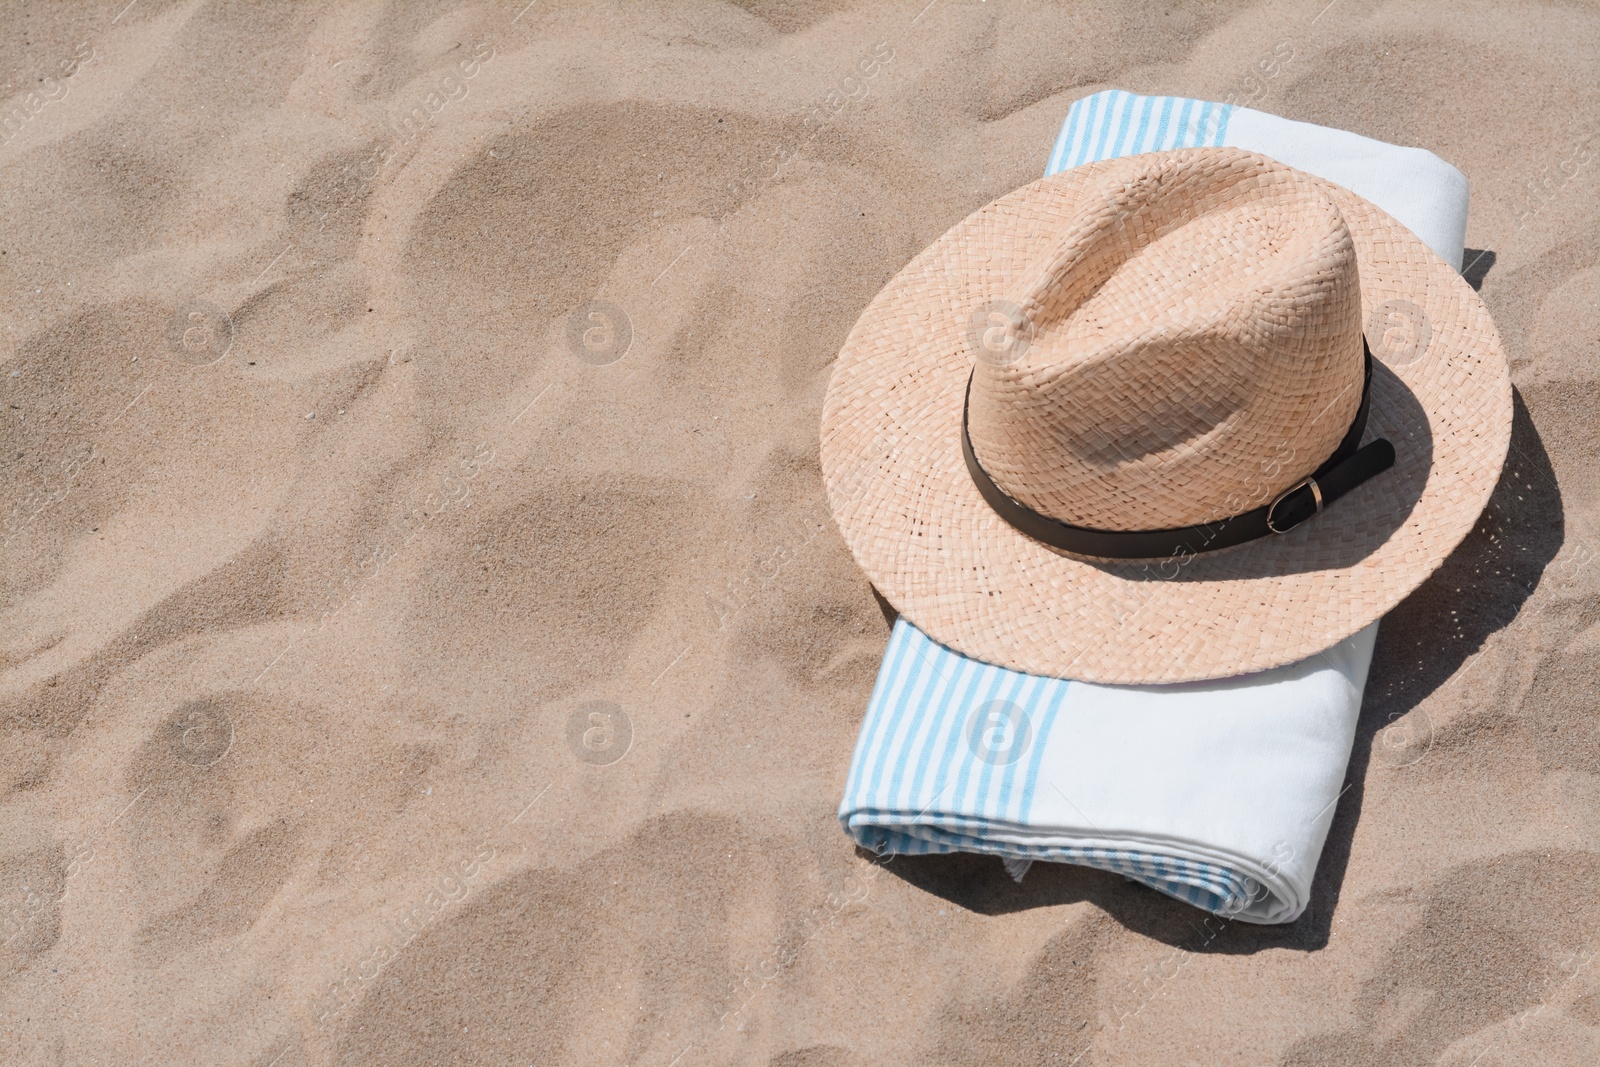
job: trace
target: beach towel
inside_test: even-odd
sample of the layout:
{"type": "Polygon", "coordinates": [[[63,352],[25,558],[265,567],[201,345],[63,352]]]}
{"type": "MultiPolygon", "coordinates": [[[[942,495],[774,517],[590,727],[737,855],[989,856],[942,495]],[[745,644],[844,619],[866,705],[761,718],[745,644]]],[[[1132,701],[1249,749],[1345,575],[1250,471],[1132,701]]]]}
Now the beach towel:
{"type": "MultiPolygon", "coordinates": [[[[1160,686],[1112,686],[1033,676],[974,660],[939,645],[901,618],[893,629],[850,766],[838,818],[857,843],[880,854],[985,853],[999,856],[1019,882],[1036,859],[1072,863],[1112,871],[1208,911],[1256,923],[1288,923],[1302,915],[1344,781],[1378,623],[1302,662],[1234,679],[1160,686]]],[[[1461,266],[1468,200],[1465,176],[1431,153],[1229,105],[1111,90],[1073,103],[1051,155],[1046,175],[1088,162],[1169,148],[1227,145],[1255,151],[1343,186],[1385,209],[1457,269],[1461,266]]],[[[1383,309],[1384,320],[1367,324],[1376,351],[1389,324],[1407,328],[1403,309],[1383,309]]]]}

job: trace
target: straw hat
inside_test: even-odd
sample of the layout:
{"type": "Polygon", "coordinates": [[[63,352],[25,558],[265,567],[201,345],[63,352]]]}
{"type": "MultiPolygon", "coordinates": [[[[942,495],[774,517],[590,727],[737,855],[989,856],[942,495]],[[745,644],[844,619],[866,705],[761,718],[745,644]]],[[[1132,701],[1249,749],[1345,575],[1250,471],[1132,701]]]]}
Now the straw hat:
{"type": "Polygon", "coordinates": [[[821,462],[832,510],[855,557],[877,589],[923,632],[970,657],[1031,673],[1109,683],[1159,683],[1233,676],[1308,658],[1380,618],[1433,572],[1473,526],[1496,484],[1509,444],[1512,410],[1508,364],[1487,310],[1459,274],[1388,214],[1348,191],[1253,153],[1218,147],[1145,154],[1078,167],[1000,197],[955,226],[896,275],[865,311],[842,347],[823,408],[821,462]],[[1412,345],[1386,344],[1391,325],[1409,327],[1412,345]]]}

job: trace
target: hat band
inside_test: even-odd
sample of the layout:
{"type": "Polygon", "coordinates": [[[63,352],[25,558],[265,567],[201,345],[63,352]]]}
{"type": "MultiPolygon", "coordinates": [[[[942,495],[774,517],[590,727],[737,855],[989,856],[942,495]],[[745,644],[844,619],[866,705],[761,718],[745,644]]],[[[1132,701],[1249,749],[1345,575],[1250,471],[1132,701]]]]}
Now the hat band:
{"type": "Polygon", "coordinates": [[[1367,480],[1394,466],[1395,448],[1383,437],[1358,448],[1368,417],[1373,358],[1363,335],[1364,379],[1361,403],[1348,431],[1336,449],[1315,471],[1268,504],[1229,518],[1187,527],[1141,531],[1110,531],[1070,525],[1046,516],[1015,500],[997,485],[978,462],[968,432],[968,413],[974,366],[964,397],[961,446],[968,471],[984,500],[1005,521],[1020,532],[1047,545],[1079,555],[1116,559],[1134,559],[1189,555],[1230,547],[1273,534],[1288,532],[1367,480]]]}

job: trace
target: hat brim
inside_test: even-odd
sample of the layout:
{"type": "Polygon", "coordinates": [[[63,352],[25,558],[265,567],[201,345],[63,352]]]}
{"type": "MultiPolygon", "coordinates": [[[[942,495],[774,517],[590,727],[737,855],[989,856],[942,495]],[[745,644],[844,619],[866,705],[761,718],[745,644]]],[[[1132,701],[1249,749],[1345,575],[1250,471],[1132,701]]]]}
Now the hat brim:
{"type": "Polygon", "coordinates": [[[1052,232],[1058,232],[1100,164],[1089,164],[1026,186],[987,205],[955,226],[904,268],[869,305],[846,340],[831,377],[822,420],[821,463],[833,513],[856,560],[883,596],[928,636],[970,657],[1029,673],[1113,684],[1171,683],[1239,675],[1305,659],[1379,619],[1427,578],[1471,530],[1498,481],[1511,438],[1512,400],[1508,361],[1487,309],[1459,273],[1383,210],[1343,188],[1302,173],[1335,200],[1355,240],[1365,322],[1410,318],[1416,342],[1392,352],[1377,336],[1367,440],[1385,436],[1396,446],[1396,464],[1290,532],[1224,550],[1165,560],[1109,561],[1068,556],[1015,531],[984,503],[964,464],[960,444],[962,400],[973,360],[965,335],[973,310],[1003,295],[1052,232]]]}

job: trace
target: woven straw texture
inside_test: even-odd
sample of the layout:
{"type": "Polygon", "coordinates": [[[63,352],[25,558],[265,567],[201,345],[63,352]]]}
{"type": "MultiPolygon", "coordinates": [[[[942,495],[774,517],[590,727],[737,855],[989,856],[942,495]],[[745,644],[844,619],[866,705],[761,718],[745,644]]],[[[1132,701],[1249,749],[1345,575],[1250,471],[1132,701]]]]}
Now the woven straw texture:
{"type": "Polygon", "coordinates": [[[1070,524],[1115,530],[1161,529],[1215,521],[1267,502],[1317,467],[1341,440],[1359,405],[1363,372],[1360,293],[1354,248],[1343,218],[1326,193],[1301,181],[1292,169],[1240,152],[1204,155],[1177,152],[1135,157],[1091,182],[1079,213],[1004,299],[996,333],[977,339],[970,433],[983,467],[1015,500],[1070,524]],[[1004,329],[1013,319],[1027,325],[1013,337],[1004,329]]]}
{"type": "Polygon", "coordinates": [[[1509,445],[1512,406],[1507,360],[1485,307],[1461,277],[1393,218],[1346,190],[1239,149],[1204,147],[1093,163],[1031,184],[984,207],[946,233],[895,277],[864,312],[840,352],[823,411],[821,462],[832,508],[852,552],[874,585],[918,628],[967,656],[1031,673],[1109,683],[1162,683],[1232,676],[1301,660],[1337,642],[1384,614],[1433,572],[1473,526],[1495,485],[1509,445]],[[1216,552],[1147,562],[1090,560],[1055,551],[1013,530],[984,503],[963,464],[959,438],[964,393],[971,374],[973,447],[993,478],[1020,501],[1066,522],[1108,529],[1150,529],[1214,520],[1264,503],[1314,468],[1331,452],[1360,402],[1361,326],[1396,306],[1419,323],[1425,346],[1374,368],[1367,438],[1388,437],[1398,462],[1292,532],[1216,552]]]}

